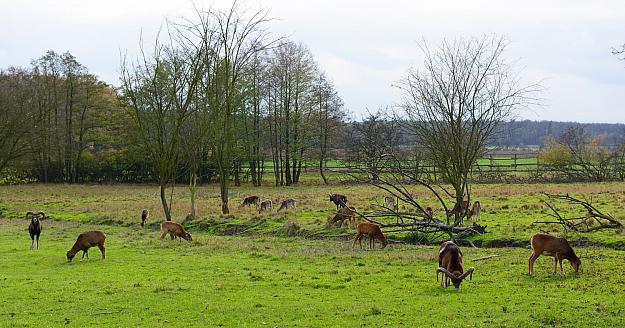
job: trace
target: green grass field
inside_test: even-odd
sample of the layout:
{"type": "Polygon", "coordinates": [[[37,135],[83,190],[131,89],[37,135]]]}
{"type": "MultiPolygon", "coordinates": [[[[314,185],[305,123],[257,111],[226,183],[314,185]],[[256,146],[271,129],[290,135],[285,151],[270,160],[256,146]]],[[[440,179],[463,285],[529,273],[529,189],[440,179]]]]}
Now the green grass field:
{"type": "Polygon", "coordinates": [[[436,248],[422,246],[392,245],[383,250],[367,251],[351,248],[349,241],[264,237],[226,237],[196,233],[193,244],[167,241],[162,247],[156,231],[47,221],[39,251],[30,251],[24,220],[2,220],[0,234],[1,309],[0,325],[9,327],[74,326],[260,326],[449,326],[495,326],[518,327],[561,326],[622,326],[625,302],[620,296],[625,291],[622,270],[623,252],[591,248],[578,250],[583,260],[581,275],[552,276],[552,258],[541,258],[537,262],[535,279],[525,274],[529,249],[464,249],[465,265],[477,268],[472,280],[464,282],[460,291],[440,288],[435,278],[436,248]],[[90,250],[91,261],[67,263],[64,254],[70,247],[78,233],[90,229],[101,229],[107,232],[107,260],[101,260],[97,249],[90,250]],[[474,258],[494,254],[501,257],[473,263],[474,258]]]}
{"type": "MultiPolygon", "coordinates": [[[[348,194],[350,204],[364,210],[374,208],[384,194],[367,186],[242,187],[232,189],[231,216],[220,215],[216,186],[203,186],[199,193],[199,218],[186,224],[195,238],[192,243],[167,241],[161,244],[157,227],[162,220],[156,185],[20,185],[0,188],[0,327],[95,326],[250,326],[341,326],[463,326],[528,327],[573,326],[618,327],[624,325],[625,301],[621,296],[625,290],[624,252],[616,249],[625,245],[625,235],[620,231],[566,235],[571,240],[587,240],[602,247],[575,247],[583,262],[581,274],[571,274],[571,266],[565,261],[566,276],[553,275],[553,258],[543,256],[536,262],[536,278],[526,275],[530,247],[492,248],[463,248],[465,267],[475,267],[474,280],[464,282],[460,291],[440,288],[436,280],[437,247],[396,244],[372,251],[351,248],[352,228],[326,228],[325,221],[336,211],[327,198],[329,191],[348,194]],[[91,260],[80,262],[80,253],[70,265],[64,255],[80,233],[94,228],[107,233],[107,259],[102,261],[97,247],[90,251],[91,260]],[[276,201],[289,197],[298,199],[298,207],[285,213],[257,213],[253,209],[236,207],[242,198],[252,193],[276,201]],[[24,213],[29,210],[44,210],[50,219],[45,220],[39,251],[31,251],[24,213]],[[284,226],[292,220],[303,226],[299,236],[285,237],[284,226]],[[151,209],[150,226],[144,230],[138,227],[141,208],[151,209]],[[487,255],[500,255],[485,261],[473,261],[487,255]]],[[[473,188],[473,198],[481,201],[484,208],[481,223],[487,225],[487,234],[474,238],[485,246],[526,242],[537,231],[562,232],[560,227],[533,223],[547,213],[541,204],[544,192],[567,192],[593,200],[594,204],[619,218],[624,218],[625,185],[621,183],[600,184],[478,185],[473,188]]],[[[174,216],[179,222],[188,211],[188,195],[184,187],[178,187],[174,195],[174,216]]],[[[412,193],[425,204],[437,206],[425,190],[414,187],[412,193]]],[[[561,205],[562,211],[574,213],[574,209],[561,205]]],[[[395,239],[406,237],[398,233],[391,236],[395,239]]]]}

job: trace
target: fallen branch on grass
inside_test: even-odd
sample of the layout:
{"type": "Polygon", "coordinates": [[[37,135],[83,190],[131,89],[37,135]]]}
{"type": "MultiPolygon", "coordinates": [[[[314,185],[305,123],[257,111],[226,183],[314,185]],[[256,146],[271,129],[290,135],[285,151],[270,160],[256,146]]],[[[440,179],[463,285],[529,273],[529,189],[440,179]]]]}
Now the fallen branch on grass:
{"type": "Polygon", "coordinates": [[[585,210],[586,214],[582,216],[572,217],[567,218],[561,215],[555,207],[555,206],[545,201],[545,204],[552,210],[553,214],[549,214],[547,215],[555,219],[555,221],[537,221],[534,223],[555,224],[559,224],[563,226],[565,230],[569,230],[579,232],[590,232],[602,229],[623,229],[623,224],[607,213],[603,213],[587,201],[580,200],[568,195],[552,194],[546,194],[550,199],[559,200],[563,200],[571,204],[582,206],[585,210]]]}
{"type": "Polygon", "coordinates": [[[495,254],[497,255],[493,255],[477,258],[472,260],[475,261],[479,261],[491,259],[497,257],[501,256],[499,255],[495,254]]]}

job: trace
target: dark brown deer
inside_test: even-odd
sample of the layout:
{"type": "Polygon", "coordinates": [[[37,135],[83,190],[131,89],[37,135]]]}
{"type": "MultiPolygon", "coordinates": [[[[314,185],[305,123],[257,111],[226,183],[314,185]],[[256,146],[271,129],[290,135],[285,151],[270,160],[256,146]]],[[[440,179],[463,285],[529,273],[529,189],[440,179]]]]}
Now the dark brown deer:
{"type": "Polygon", "coordinates": [[[147,209],[143,209],[145,210],[142,210],[141,219],[141,227],[143,228],[149,216],[149,213],[147,209]]]}
{"type": "Polygon", "coordinates": [[[340,194],[329,194],[329,200],[333,202],[336,206],[336,209],[339,210],[339,208],[344,207],[346,207],[347,199],[348,198],[344,195],[340,194]]]}
{"type": "Polygon", "coordinates": [[[31,239],[31,245],[30,249],[33,250],[34,246],[35,239],[36,237],[36,249],[38,249],[38,243],[40,235],[42,230],[42,226],[41,222],[38,217],[45,219],[45,212],[30,212],[30,211],[26,213],[26,218],[30,217],[31,221],[28,228],[31,239]]]}
{"type": "Polygon", "coordinates": [[[470,275],[470,279],[472,279],[473,267],[464,272],[462,264],[462,257],[463,255],[459,247],[451,241],[446,241],[440,244],[438,256],[439,260],[439,266],[437,270],[437,281],[440,272],[442,274],[441,287],[445,288],[449,286],[450,279],[456,290],[459,290],[460,285],[465,278],[470,275]]]}
{"type": "Polygon", "coordinates": [[[249,196],[245,198],[244,199],[243,203],[239,206],[240,208],[244,206],[245,206],[255,205],[256,208],[258,208],[261,200],[259,196],[249,196]]]}

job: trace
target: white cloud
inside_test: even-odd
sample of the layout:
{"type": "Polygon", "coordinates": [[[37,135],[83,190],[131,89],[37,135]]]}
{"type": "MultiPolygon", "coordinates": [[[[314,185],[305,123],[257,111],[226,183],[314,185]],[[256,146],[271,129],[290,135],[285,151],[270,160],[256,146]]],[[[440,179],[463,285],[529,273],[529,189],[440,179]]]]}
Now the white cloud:
{"type": "MultiPolygon", "coordinates": [[[[545,108],[523,114],[529,118],[592,121],[625,122],[625,118],[616,110],[624,107],[625,63],[610,54],[610,49],[625,42],[625,2],[619,1],[542,0],[512,1],[482,0],[474,1],[430,0],[424,1],[323,0],[313,1],[276,0],[249,0],[239,5],[253,9],[262,6],[278,19],[271,23],[271,31],[277,35],[287,35],[296,41],[305,43],[316,56],[322,67],[335,82],[348,108],[357,114],[399,101],[399,92],[390,85],[399,80],[410,66],[422,64],[416,42],[423,38],[431,45],[436,45],[444,38],[468,37],[494,33],[506,36],[511,42],[507,56],[526,68],[526,80],[531,81],[547,78],[549,85],[545,108]],[[590,106],[594,114],[588,115],[590,106]]],[[[165,17],[194,16],[193,3],[189,0],[118,0],[102,1],[60,0],[22,1],[0,0],[0,10],[3,14],[0,23],[0,67],[29,64],[30,59],[41,56],[48,49],[71,52],[93,72],[109,82],[116,83],[119,69],[119,50],[126,51],[132,56],[137,51],[139,36],[143,30],[145,40],[151,41],[165,17]]],[[[231,1],[216,0],[213,5],[217,8],[229,8],[231,1]]]]}

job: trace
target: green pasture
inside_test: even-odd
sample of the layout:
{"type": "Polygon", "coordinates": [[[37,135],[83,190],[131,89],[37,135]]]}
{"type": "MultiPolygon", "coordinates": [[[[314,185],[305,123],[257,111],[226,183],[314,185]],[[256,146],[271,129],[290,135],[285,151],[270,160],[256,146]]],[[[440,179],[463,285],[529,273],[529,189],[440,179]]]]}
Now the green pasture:
{"type": "Polygon", "coordinates": [[[450,327],[545,327],[558,326],[581,327],[618,327],[623,325],[625,302],[621,296],[625,291],[622,264],[625,257],[621,251],[590,247],[577,250],[583,261],[581,274],[570,274],[570,265],[565,262],[566,276],[552,275],[552,258],[541,257],[537,262],[535,279],[526,274],[529,248],[464,249],[465,267],[475,266],[473,279],[462,284],[460,291],[440,288],[436,280],[436,247],[391,244],[384,250],[369,251],[351,248],[350,240],[293,238],[265,236],[218,236],[194,230],[193,243],[170,241],[161,244],[156,230],[58,221],[45,221],[39,251],[30,251],[26,220],[2,219],[0,225],[0,327],[89,327],[93,326],[134,327],[213,327],[224,326],[247,327],[344,327],[363,326],[450,327]],[[107,233],[107,260],[101,260],[97,248],[90,251],[91,261],[66,263],[65,254],[79,233],[98,228],[107,233]],[[487,255],[500,255],[489,260],[473,261],[487,255]]]}
{"type": "MultiPolygon", "coordinates": [[[[197,194],[197,219],[184,223],[190,229],[218,235],[284,235],[285,225],[295,222],[300,228],[298,234],[306,237],[317,238],[325,236],[353,234],[353,228],[327,228],[326,221],[336,213],[336,208],[328,199],[328,193],[342,193],[348,196],[348,205],[355,206],[360,212],[367,212],[378,208],[383,203],[384,191],[367,185],[337,184],[329,186],[319,185],[306,185],[286,187],[253,187],[249,185],[231,188],[230,199],[230,215],[220,214],[219,188],[215,184],[199,187],[197,194]],[[250,194],[274,201],[274,210],[260,214],[252,207],[239,208],[242,199],[250,194]],[[297,208],[277,213],[280,200],[293,197],[298,203],[297,208]]],[[[23,218],[25,212],[32,210],[43,210],[51,220],[133,227],[139,225],[141,209],[148,209],[151,214],[148,224],[155,229],[164,218],[159,197],[159,188],[154,185],[82,185],[33,184],[0,187],[0,218],[23,218]]],[[[572,184],[502,184],[476,185],[472,187],[472,200],[480,200],[483,210],[479,224],[487,226],[487,234],[472,237],[473,242],[483,246],[526,246],[530,236],[539,231],[564,234],[560,225],[535,223],[548,220],[550,211],[545,205],[546,193],[568,194],[591,201],[597,208],[621,220],[625,219],[625,183],[577,183],[572,184]]],[[[593,233],[566,233],[567,238],[585,245],[597,245],[625,249],[625,235],[622,231],[606,230],[593,233]]],[[[173,189],[173,216],[175,221],[181,222],[190,210],[190,196],[187,188],[182,185],[173,189]]],[[[432,206],[440,219],[444,209],[429,191],[422,187],[412,186],[409,190],[422,206],[432,206]]],[[[565,215],[575,216],[584,215],[583,209],[569,204],[555,202],[555,206],[565,215]]],[[[395,233],[390,236],[398,240],[415,238],[408,233],[395,233]]],[[[415,210],[400,202],[401,211],[411,212],[415,210]]],[[[452,207],[452,200],[448,199],[447,206],[452,207]]]]}

